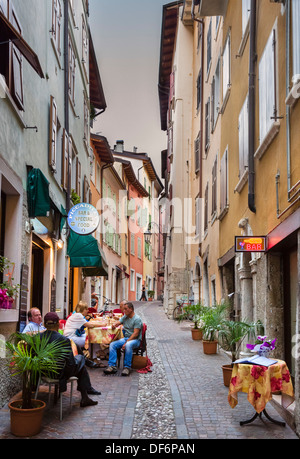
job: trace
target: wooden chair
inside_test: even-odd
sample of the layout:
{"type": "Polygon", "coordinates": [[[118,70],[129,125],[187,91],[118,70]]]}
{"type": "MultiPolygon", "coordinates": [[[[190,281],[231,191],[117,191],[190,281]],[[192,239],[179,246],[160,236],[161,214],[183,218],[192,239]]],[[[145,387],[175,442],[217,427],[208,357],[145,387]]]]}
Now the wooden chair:
{"type": "MultiPolygon", "coordinates": [[[[42,376],[43,377],[40,376],[36,390],[35,395],[35,399],[37,399],[39,389],[40,385],[48,385],[49,387],[48,403],[50,408],[51,396],[51,387],[53,386],[55,387],[54,398],[54,405],[56,404],[58,396],[59,390],[59,379],[54,379],[42,376]]],[[[70,410],[71,412],[72,408],[73,386],[74,382],[78,380],[78,378],[74,376],[75,377],[71,377],[67,380],[67,384],[69,383],[71,384],[70,397],[70,410]]],[[[63,399],[62,394],[59,395],[60,403],[60,421],[62,421],[63,415],[62,405],[63,399]]]]}
{"type": "MultiPolygon", "coordinates": [[[[146,337],[147,325],[144,323],[143,322],[142,335],[141,341],[139,347],[133,350],[133,352],[134,354],[143,356],[144,354],[147,350],[147,344],[146,337]]],[[[117,361],[118,363],[118,367],[120,367],[121,354],[125,352],[120,349],[118,349],[117,353],[118,357],[117,361]]]]}

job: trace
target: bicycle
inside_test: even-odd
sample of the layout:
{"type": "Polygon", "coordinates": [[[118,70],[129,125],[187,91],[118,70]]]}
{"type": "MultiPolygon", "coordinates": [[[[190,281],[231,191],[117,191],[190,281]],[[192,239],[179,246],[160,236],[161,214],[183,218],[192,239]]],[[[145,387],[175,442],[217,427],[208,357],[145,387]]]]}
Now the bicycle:
{"type": "Polygon", "coordinates": [[[185,307],[190,305],[190,303],[185,302],[177,300],[177,305],[173,311],[173,319],[176,320],[184,319],[186,320],[193,321],[194,315],[192,314],[190,314],[185,311],[185,307]]]}
{"type": "Polygon", "coordinates": [[[103,297],[105,300],[105,302],[103,304],[103,309],[99,311],[100,314],[105,315],[105,314],[109,313],[108,307],[112,305],[111,299],[110,301],[107,297],[103,296],[103,297]]]}

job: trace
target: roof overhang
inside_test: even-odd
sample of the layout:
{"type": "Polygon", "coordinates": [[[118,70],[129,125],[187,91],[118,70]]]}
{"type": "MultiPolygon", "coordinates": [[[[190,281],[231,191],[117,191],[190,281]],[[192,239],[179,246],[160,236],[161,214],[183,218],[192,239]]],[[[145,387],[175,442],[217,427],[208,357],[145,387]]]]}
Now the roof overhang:
{"type": "Polygon", "coordinates": [[[90,90],[90,99],[91,103],[96,109],[101,110],[106,110],[107,106],[105,98],[101,79],[95,51],[92,38],[90,31],[89,32],[89,68],[90,90]]]}
{"type": "Polygon", "coordinates": [[[24,39],[3,14],[0,10],[0,42],[2,43],[6,41],[12,41],[13,43],[18,49],[31,66],[41,78],[44,78],[44,74],[42,69],[38,58],[36,54],[27,43],[24,39]]]}
{"type": "Polygon", "coordinates": [[[132,186],[134,186],[138,192],[142,197],[148,197],[149,195],[147,191],[139,181],[136,176],[134,170],[130,161],[116,157],[115,156],[115,161],[121,163],[122,163],[125,175],[132,186]]]}
{"type": "Polygon", "coordinates": [[[194,4],[197,5],[199,2],[199,11],[196,15],[202,17],[209,16],[224,16],[226,13],[227,8],[228,4],[228,0],[202,0],[198,1],[194,0],[194,4]]]}
{"type": "Polygon", "coordinates": [[[167,114],[169,103],[170,79],[170,75],[172,72],[173,55],[178,21],[179,13],[179,7],[184,3],[181,1],[177,2],[173,2],[163,6],[163,15],[162,22],[161,41],[159,75],[158,87],[160,107],[161,127],[163,131],[167,131],[167,114]]]}
{"type": "Polygon", "coordinates": [[[114,162],[114,158],[111,151],[109,144],[106,138],[106,137],[90,133],[92,134],[90,136],[91,142],[99,156],[100,160],[104,162],[113,164],[114,162]]]}

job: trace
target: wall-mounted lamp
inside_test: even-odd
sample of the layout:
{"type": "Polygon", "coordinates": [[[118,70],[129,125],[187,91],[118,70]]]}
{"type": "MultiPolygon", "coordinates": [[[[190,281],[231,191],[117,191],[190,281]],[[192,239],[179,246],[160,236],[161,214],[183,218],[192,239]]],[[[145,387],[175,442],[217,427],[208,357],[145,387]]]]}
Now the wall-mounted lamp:
{"type": "Polygon", "coordinates": [[[62,249],[64,246],[64,241],[61,239],[60,238],[57,242],[57,249],[62,249]]]}

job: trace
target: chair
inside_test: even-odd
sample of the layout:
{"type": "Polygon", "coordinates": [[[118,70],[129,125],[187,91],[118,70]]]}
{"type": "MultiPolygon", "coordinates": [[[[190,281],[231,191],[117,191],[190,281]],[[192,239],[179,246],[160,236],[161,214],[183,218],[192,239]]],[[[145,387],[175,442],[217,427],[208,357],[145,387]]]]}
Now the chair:
{"type": "Polygon", "coordinates": [[[88,313],[97,313],[97,309],[92,307],[89,307],[88,309],[88,313]]]}
{"type": "Polygon", "coordinates": [[[64,329],[66,324],[66,320],[59,320],[59,329],[63,330],[64,329]]]}
{"type": "MultiPolygon", "coordinates": [[[[51,394],[51,388],[53,384],[55,386],[54,399],[54,405],[56,404],[57,400],[57,395],[59,391],[59,381],[58,379],[54,379],[42,376],[43,377],[40,376],[37,386],[35,394],[35,399],[37,399],[39,388],[41,384],[48,385],[49,387],[48,403],[50,408],[51,394]]],[[[78,378],[74,376],[75,377],[71,377],[67,380],[67,384],[69,383],[71,384],[70,399],[70,410],[71,412],[72,408],[73,386],[74,382],[78,380],[78,378]]],[[[62,410],[62,400],[63,402],[62,394],[59,395],[60,401],[60,420],[61,422],[63,417],[62,410]]]]}
{"type": "Polygon", "coordinates": [[[113,313],[122,313],[121,309],[115,309],[114,308],[113,313]]]}
{"type": "MultiPolygon", "coordinates": [[[[143,322],[142,335],[141,341],[139,347],[133,350],[133,352],[134,354],[143,356],[144,354],[147,350],[147,344],[146,337],[147,325],[144,323],[143,322]]],[[[122,353],[125,354],[123,353],[125,352],[120,349],[119,348],[117,352],[118,358],[118,367],[120,367],[120,362],[122,353]]]]}

